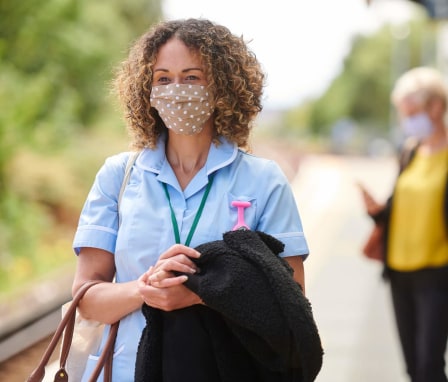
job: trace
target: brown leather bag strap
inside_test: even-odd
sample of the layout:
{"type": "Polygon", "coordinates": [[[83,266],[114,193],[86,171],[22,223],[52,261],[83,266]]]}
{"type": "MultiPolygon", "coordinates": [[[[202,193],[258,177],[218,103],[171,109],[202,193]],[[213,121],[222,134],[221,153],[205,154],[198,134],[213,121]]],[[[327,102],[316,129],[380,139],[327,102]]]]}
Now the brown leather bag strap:
{"type": "MultiPolygon", "coordinates": [[[[67,375],[65,371],[65,366],[72,340],[76,315],[76,310],[79,302],[90,287],[99,283],[104,282],[99,280],[93,280],[83,284],[74,297],[73,300],[59,324],[38,365],[27,379],[27,382],[41,382],[45,375],[45,369],[54,351],[62,336],[64,337],[61,352],[61,358],[60,362],[61,368],[55,375],[55,381],[67,381],[67,375]]],[[[113,349],[108,349],[106,344],[106,346],[103,352],[111,355],[113,355],[113,349]]],[[[117,326],[113,331],[111,327],[111,334],[116,335],[116,330],[118,328],[118,324],[113,324],[117,326]]],[[[114,341],[108,339],[107,344],[114,345],[114,341]]],[[[103,362],[99,367],[103,368],[106,358],[103,362]]]]}
{"type": "Polygon", "coordinates": [[[90,281],[83,284],[74,297],[66,313],[69,317],[65,328],[63,337],[63,341],[60,354],[60,365],[61,369],[65,369],[66,362],[67,360],[71,345],[73,336],[75,323],[76,319],[76,311],[80,301],[89,288],[101,282],[102,281],[97,280],[93,280],[95,281],[90,281]]]}
{"type": "MultiPolygon", "coordinates": [[[[41,382],[45,375],[45,368],[48,363],[50,358],[63,335],[63,340],[60,357],[60,368],[55,377],[55,382],[59,382],[67,381],[68,377],[66,372],[65,367],[72,341],[76,316],[76,310],[79,302],[90,287],[103,281],[98,280],[94,280],[85,283],[78,291],[66,313],[60,323],[40,362],[36,368],[28,378],[26,382],[41,382]]],[[[110,327],[109,336],[96,367],[90,380],[95,382],[104,366],[104,381],[107,382],[111,381],[112,370],[113,350],[119,323],[117,322],[110,327]]],[[[129,180],[132,167],[139,156],[140,152],[133,152],[128,157],[125,169],[122,183],[117,200],[118,210],[120,205],[122,196],[129,180]]],[[[119,212],[119,226],[121,221],[119,212]]]]}
{"type": "Polygon", "coordinates": [[[119,322],[117,322],[111,325],[106,343],[93,371],[89,379],[89,382],[96,382],[103,368],[104,368],[104,373],[103,378],[104,382],[112,382],[112,365],[114,349],[114,346],[117,335],[119,324],[119,322]]]}

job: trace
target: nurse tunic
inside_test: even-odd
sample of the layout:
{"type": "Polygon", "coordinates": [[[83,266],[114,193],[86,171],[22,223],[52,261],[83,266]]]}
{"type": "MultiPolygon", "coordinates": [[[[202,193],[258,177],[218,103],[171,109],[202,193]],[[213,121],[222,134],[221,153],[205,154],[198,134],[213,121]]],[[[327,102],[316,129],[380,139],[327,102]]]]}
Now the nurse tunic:
{"type": "MultiPolygon", "coordinates": [[[[186,188],[182,190],[165,155],[165,137],[161,137],[155,150],[147,149],[142,151],[134,165],[120,204],[121,223],[118,230],[118,197],[129,152],[121,153],[108,158],[97,174],[82,211],[73,244],[76,254],[83,247],[101,248],[114,254],[116,269],[116,282],[134,281],[158,260],[159,255],[175,243],[170,207],[162,184],[166,184],[179,229],[181,243],[184,243],[192,225],[210,176],[215,175],[205,206],[190,244],[191,248],[210,241],[222,239],[222,234],[231,230],[237,222],[237,209],[232,206],[232,201],[248,201],[252,204],[244,212],[245,223],[253,230],[263,231],[277,238],[286,245],[282,257],[301,255],[307,257],[309,250],[303,231],[301,221],[292,191],[285,176],[277,164],[273,161],[256,157],[242,151],[235,145],[222,138],[219,145],[211,145],[205,166],[198,172],[186,188]]],[[[114,350],[113,381],[130,382],[134,381],[134,368],[138,344],[145,321],[140,309],[121,319],[114,350]]],[[[97,361],[99,355],[90,355],[83,380],[87,380],[97,361]]],[[[107,334],[105,329],[104,341],[107,334]]]]}

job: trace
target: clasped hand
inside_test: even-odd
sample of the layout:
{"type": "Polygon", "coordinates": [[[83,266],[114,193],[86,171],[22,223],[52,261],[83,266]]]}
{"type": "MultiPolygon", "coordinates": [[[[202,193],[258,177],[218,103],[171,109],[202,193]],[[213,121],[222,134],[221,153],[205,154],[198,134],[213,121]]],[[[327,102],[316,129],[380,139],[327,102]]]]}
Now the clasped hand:
{"type": "Polygon", "coordinates": [[[182,308],[196,304],[201,303],[201,299],[183,284],[189,277],[185,275],[176,276],[173,272],[180,272],[190,274],[196,273],[199,270],[191,259],[198,258],[201,254],[192,248],[180,244],[176,244],[171,247],[161,255],[155,265],[150,267],[138,280],[139,291],[145,303],[151,306],[165,311],[169,311],[182,308]]]}

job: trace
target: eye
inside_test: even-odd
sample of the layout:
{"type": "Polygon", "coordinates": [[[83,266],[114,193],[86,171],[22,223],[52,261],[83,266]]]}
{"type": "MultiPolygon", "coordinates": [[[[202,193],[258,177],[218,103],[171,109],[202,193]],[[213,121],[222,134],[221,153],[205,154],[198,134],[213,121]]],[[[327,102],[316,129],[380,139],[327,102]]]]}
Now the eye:
{"type": "Polygon", "coordinates": [[[153,84],[167,84],[171,82],[170,78],[166,76],[161,76],[153,79],[153,84]]]}
{"type": "Polygon", "coordinates": [[[156,69],[154,73],[153,74],[152,84],[155,85],[161,85],[168,84],[172,82],[172,78],[173,76],[167,70],[161,69],[156,69]]]}
{"type": "Polygon", "coordinates": [[[185,77],[187,78],[184,78],[188,81],[198,81],[202,79],[200,77],[196,75],[191,74],[185,77]]]}

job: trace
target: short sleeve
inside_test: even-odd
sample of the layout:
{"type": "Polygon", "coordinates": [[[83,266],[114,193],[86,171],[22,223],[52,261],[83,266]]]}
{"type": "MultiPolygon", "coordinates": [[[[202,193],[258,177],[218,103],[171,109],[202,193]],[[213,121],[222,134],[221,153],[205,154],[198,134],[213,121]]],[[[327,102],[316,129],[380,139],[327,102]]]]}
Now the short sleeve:
{"type": "Polygon", "coordinates": [[[81,248],[86,247],[100,248],[114,254],[118,229],[118,197],[123,180],[126,164],[130,153],[121,153],[107,158],[105,162],[96,175],[93,185],[88,195],[82,210],[73,242],[73,248],[76,254],[79,254],[81,248]]]}
{"type": "Polygon", "coordinates": [[[272,161],[268,161],[263,171],[266,184],[260,185],[264,190],[268,190],[266,201],[258,223],[257,230],[269,233],[284,243],[285,247],[284,252],[280,256],[285,257],[300,255],[306,257],[309,253],[308,245],[303,230],[300,214],[290,185],[286,177],[277,164],[272,161]]]}

